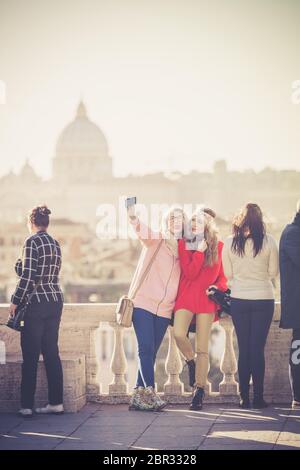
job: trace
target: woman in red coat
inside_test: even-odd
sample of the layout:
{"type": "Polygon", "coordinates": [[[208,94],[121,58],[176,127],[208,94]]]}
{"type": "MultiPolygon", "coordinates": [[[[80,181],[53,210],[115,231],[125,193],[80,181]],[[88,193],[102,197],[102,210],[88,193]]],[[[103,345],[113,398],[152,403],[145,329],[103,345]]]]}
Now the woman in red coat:
{"type": "Polygon", "coordinates": [[[178,248],[181,271],[181,275],[175,307],[174,326],[174,336],[179,349],[185,358],[189,369],[190,385],[195,387],[190,409],[202,409],[202,405],[209,366],[208,349],[211,327],[213,322],[217,320],[217,306],[209,297],[209,290],[213,285],[224,292],[227,288],[227,281],[223,271],[222,258],[222,250],[223,244],[218,238],[218,234],[214,219],[216,214],[210,209],[201,209],[192,216],[191,223],[191,229],[192,239],[182,238],[179,242],[178,248]],[[196,356],[187,334],[195,314],[196,332],[195,342],[196,356]]]}

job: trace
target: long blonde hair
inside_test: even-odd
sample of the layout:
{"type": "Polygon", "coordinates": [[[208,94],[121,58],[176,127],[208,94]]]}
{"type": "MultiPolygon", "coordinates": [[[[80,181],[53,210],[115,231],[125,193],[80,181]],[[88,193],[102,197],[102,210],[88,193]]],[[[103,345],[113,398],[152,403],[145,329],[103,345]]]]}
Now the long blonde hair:
{"type": "Polygon", "coordinates": [[[202,209],[195,211],[192,217],[199,215],[199,211],[201,211],[201,215],[204,216],[204,237],[207,244],[207,248],[205,251],[205,265],[212,266],[218,262],[218,252],[219,232],[213,217],[208,213],[202,209]]]}
{"type": "Polygon", "coordinates": [[[178,240],[174,236],[174,234],[171,234],[168,228],[168,221],[171,216],[177,213],[182,213],[183,224],[182,235],[178,238],[182,238],[184,231],[184,225],[187,219],[186,215],[182,207],[174,204],[168,210],[164,212],[161,222],[161,230],[167,246],[176,258],[178,255],[178,240]]]}

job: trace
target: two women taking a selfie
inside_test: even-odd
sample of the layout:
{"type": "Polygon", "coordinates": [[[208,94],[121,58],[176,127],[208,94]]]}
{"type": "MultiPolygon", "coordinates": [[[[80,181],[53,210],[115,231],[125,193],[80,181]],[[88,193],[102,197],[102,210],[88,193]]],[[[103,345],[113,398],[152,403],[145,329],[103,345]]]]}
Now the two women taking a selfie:
{"type": "Polygon", "coordinates": [[[143,248],[129,292],[137,285],[147,269],[148,273],[134,298],[133,325],[137,338],[138,345],[139,367],[136,385],[131,400],[130,409],[151,410],[160,410],[167,404],[155,393],[154,370],[156,355],[174,313],[174,333],[177,344],[187,363],[189,370],[189,383],[195,389],[190,409],[201,409],[209,366],[208,349],[211,326],[216,319],[216,304],[209,298],[209,288],[215,286],[224,291],[227,289],[226,279],[223,272],[221,252],[223,244],[218,238],[217,229],[214,221],[215,213],[208,207],[195,212],[190,222],[181,207],[174,207],[163,216],[161,230],[156,234],[141,221],[135,212],[135,206],[128,206],[129,220],[141,241],[143,248]],[[194,351],[187,335],[189,327],[195,316],[196,326],[196,345],[194,351]]]}

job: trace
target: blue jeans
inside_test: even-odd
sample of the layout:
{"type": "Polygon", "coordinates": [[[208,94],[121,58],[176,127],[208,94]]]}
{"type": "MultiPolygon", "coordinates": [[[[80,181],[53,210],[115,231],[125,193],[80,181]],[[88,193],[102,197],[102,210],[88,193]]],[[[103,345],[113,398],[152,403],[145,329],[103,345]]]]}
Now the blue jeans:
{"type": "Polygon", "coordinates": [[[134,308],[133,313],[133,325],[137,339],[138,345],[139,366],[136,387],[140,386],[145,387],[150,386],[154,387],[154,368],[156,357],[158,351],[167,329],[170,323],[170,319],[158,316],[148,311],[141,308],[134,308]]]}

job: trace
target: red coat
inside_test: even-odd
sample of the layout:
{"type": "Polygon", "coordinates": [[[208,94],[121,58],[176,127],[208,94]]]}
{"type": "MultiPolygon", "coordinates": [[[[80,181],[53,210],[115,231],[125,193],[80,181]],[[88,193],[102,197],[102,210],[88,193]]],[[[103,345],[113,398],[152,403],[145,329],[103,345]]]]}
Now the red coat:
{"type": "Polygon", "coordinates": [[[201,252],[186,249],[185,239],[180,239],[178,243],[178,247],[181,270],[181,274],[180,279],[177,296],[174,309],[175,312],[180,309],[187,309],[194,313],[217,313],[217,305],[206,295],[206,290],[209,286],[214,285],[223,291],[227,291],[227,280],[224,274],[222,262],[222,254],[223,242],[218,242],[218,262],[212,266],[204,265],[205,254],[201,252]]]}

